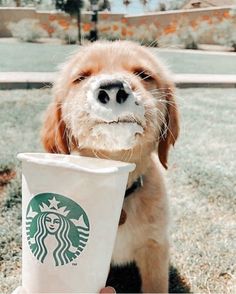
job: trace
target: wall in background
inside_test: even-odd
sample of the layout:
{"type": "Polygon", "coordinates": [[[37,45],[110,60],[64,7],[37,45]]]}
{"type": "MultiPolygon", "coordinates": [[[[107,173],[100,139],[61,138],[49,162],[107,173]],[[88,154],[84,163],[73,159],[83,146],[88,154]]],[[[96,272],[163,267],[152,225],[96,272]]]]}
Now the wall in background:
{"type": "MultiPolygon", "coordinates": [[[[175,42],[183,37],[193,39],[198,37],[201,43],[212,44],[217,44],[217,40],[214,36],[213,32],[219,24],[227,22],[236,26],[235,15],[231,13],[232,7],[220,7],[216,8],[211,8],[187,10],[179,10],[151,13],[133,16],[103,12],[99,13],[98,29],[100,38],[113,39],[125,39],[138,40],[144,42],[151,42],[157,39],[160,45],[167,43],[175,42]]],[[[72,20],[70,16],[62,12],[52,11],[47,12],[43,11],[37,11],[33,8],[0,8],[0,37],[11,37],[11,32],[7,26],[9,22],[17,22],[23,19],[38,19],[41,27],[48,32],[49,36],[52,36],[56,27],[51,24],[56,22],[63,30],[67,30],[72,26],[76,29],[76,19],[72,20]]],[[[92,27],[91,18],[91,13],[87,12],[82,14],[82,33],[85,38],[88,35],[92,27]]],[[[231,29],[236,30],[236,27],[231,29]]]]}

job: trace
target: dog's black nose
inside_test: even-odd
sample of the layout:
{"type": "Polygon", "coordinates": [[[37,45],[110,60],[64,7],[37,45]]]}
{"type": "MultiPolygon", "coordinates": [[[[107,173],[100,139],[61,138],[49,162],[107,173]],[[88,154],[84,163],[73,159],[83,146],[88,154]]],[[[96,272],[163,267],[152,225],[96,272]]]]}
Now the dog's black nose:
{"type": "Polygon", "coordinates": [[[106,104],[108,103],[110,99],[109,96],[105,90],[99,90],[98,95],[98,99],[102,104],[106,104]]]}
{"type": "Polygon", "coordinates": [[[130,94],[126,92],[124,85],[122,82],[117,80],[118,81],[113,81],[105,82],[101,83],[101,84],[98,90],[98,95],[97,97],[99,101],[103,104],[107,104],[112,98],[112,100],[114,99],[117,103],[121,104],[125,102],[127,99],[129,95],[130,94]]]}
{"type": "Polygon", "coordinates": [[[125,102],[127,99],[129,95],[124,89],[125,88],[120,88],[122,89],[119,89],[116,95],[116,99],[117,103],[121,104],[125,102]]]}

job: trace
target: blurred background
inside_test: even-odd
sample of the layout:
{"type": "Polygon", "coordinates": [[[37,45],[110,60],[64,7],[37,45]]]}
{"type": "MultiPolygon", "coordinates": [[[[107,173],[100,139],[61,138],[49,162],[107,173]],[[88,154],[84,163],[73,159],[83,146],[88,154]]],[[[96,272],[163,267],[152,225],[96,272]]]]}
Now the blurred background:
{"type": "Polygon", "coordinates": [[[181,0],[177,1],[171,0],[166,1],[158,0],[41,0],[34,1],[25,0],[0,0],[0,38],[6,38],[13,37],[19,40],[27,42],[49,42],[56,41],[68,44],[78,43],[82,43],[99,39],[107,39],[111,40],[122,39],[128,39],[138,41],[143,44],[161,47],[171,47],[197,49],[203,45],[218,46],[216,45],[224,46],[226,50],[236,50],[236,33],[235,0],[181,0]]]}

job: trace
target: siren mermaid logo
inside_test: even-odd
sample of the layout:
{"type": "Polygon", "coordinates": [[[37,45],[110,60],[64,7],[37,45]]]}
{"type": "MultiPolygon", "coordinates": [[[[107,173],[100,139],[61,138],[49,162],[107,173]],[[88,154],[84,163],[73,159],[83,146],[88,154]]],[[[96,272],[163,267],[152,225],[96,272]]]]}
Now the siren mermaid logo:
{"type": "Polygon", "coordinates": [[[89,220],[84,210],[74,201],[64,196],[50,193],[41,193],[32,198],[28,206],[26,216],[26,228],[27,238],[31,251],[38,260],[43,263],[50,262],[57,266],[61,266],[66,264],[78,257],[86,245],[89,235],[89,220]]]}

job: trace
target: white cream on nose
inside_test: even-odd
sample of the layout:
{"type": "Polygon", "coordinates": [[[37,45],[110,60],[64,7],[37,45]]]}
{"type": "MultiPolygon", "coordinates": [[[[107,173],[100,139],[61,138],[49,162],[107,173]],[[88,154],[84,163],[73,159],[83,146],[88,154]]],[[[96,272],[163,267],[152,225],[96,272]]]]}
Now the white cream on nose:
{"type": "Polygon", "coordinates": [[[140,121],[144,120],[144,116],[145,110],[143,105],[138,96],[131,89],[131,87],[127,81],[120,75],[111,75],[113,76],[105,75],[101,75],[92,79],[88,87],[87,96],[86,111],[90,114],[91,118],[106,121],[104,122],[118,121],[119,118],[127,116],[136,116],[140,121]],[[129,93],[128,99],[123,103],[117,103],[116,97],[118,89],[114,88],[115,89],[106,90],[110,98],[109,103],[101,103],[98,99],[98,92],[101,84],[108,82],[116,81],[118,80],[123,82],[125,92],[129,93]]]}
{"type": "Polygon", "coordinates": [[[141,122],[145,126],[145,108],[138,94],[132,91],[131,87],[128,82],[120,75],[114,75],[110,76],[106,75],[101,75],[93,78],[88,86],[87,97],[87,101],[85,107],[87,112],[92,120],[102,122],[94,126],[91,131],[91,135],[93,138],[97,138],[96,143],[98,148],[114,150],[126,150],[132,148],[137,141],[137,134],[141,135],[144,131],[142,126],[135,122],[135,119],[141,122]],[[118,89],[114,88],[107,90],[109,97],[109,101],[103,101],[106,103],[101,103],[98,98],[98,93],[100,86],[105,83],[111,83],[115,81],[121,81],[124,86],[124,89],[128,96],[124,103],[117,103],[117,93],[118,89]],[[121,120],[125,118],[125,122],[121,120]]]}

